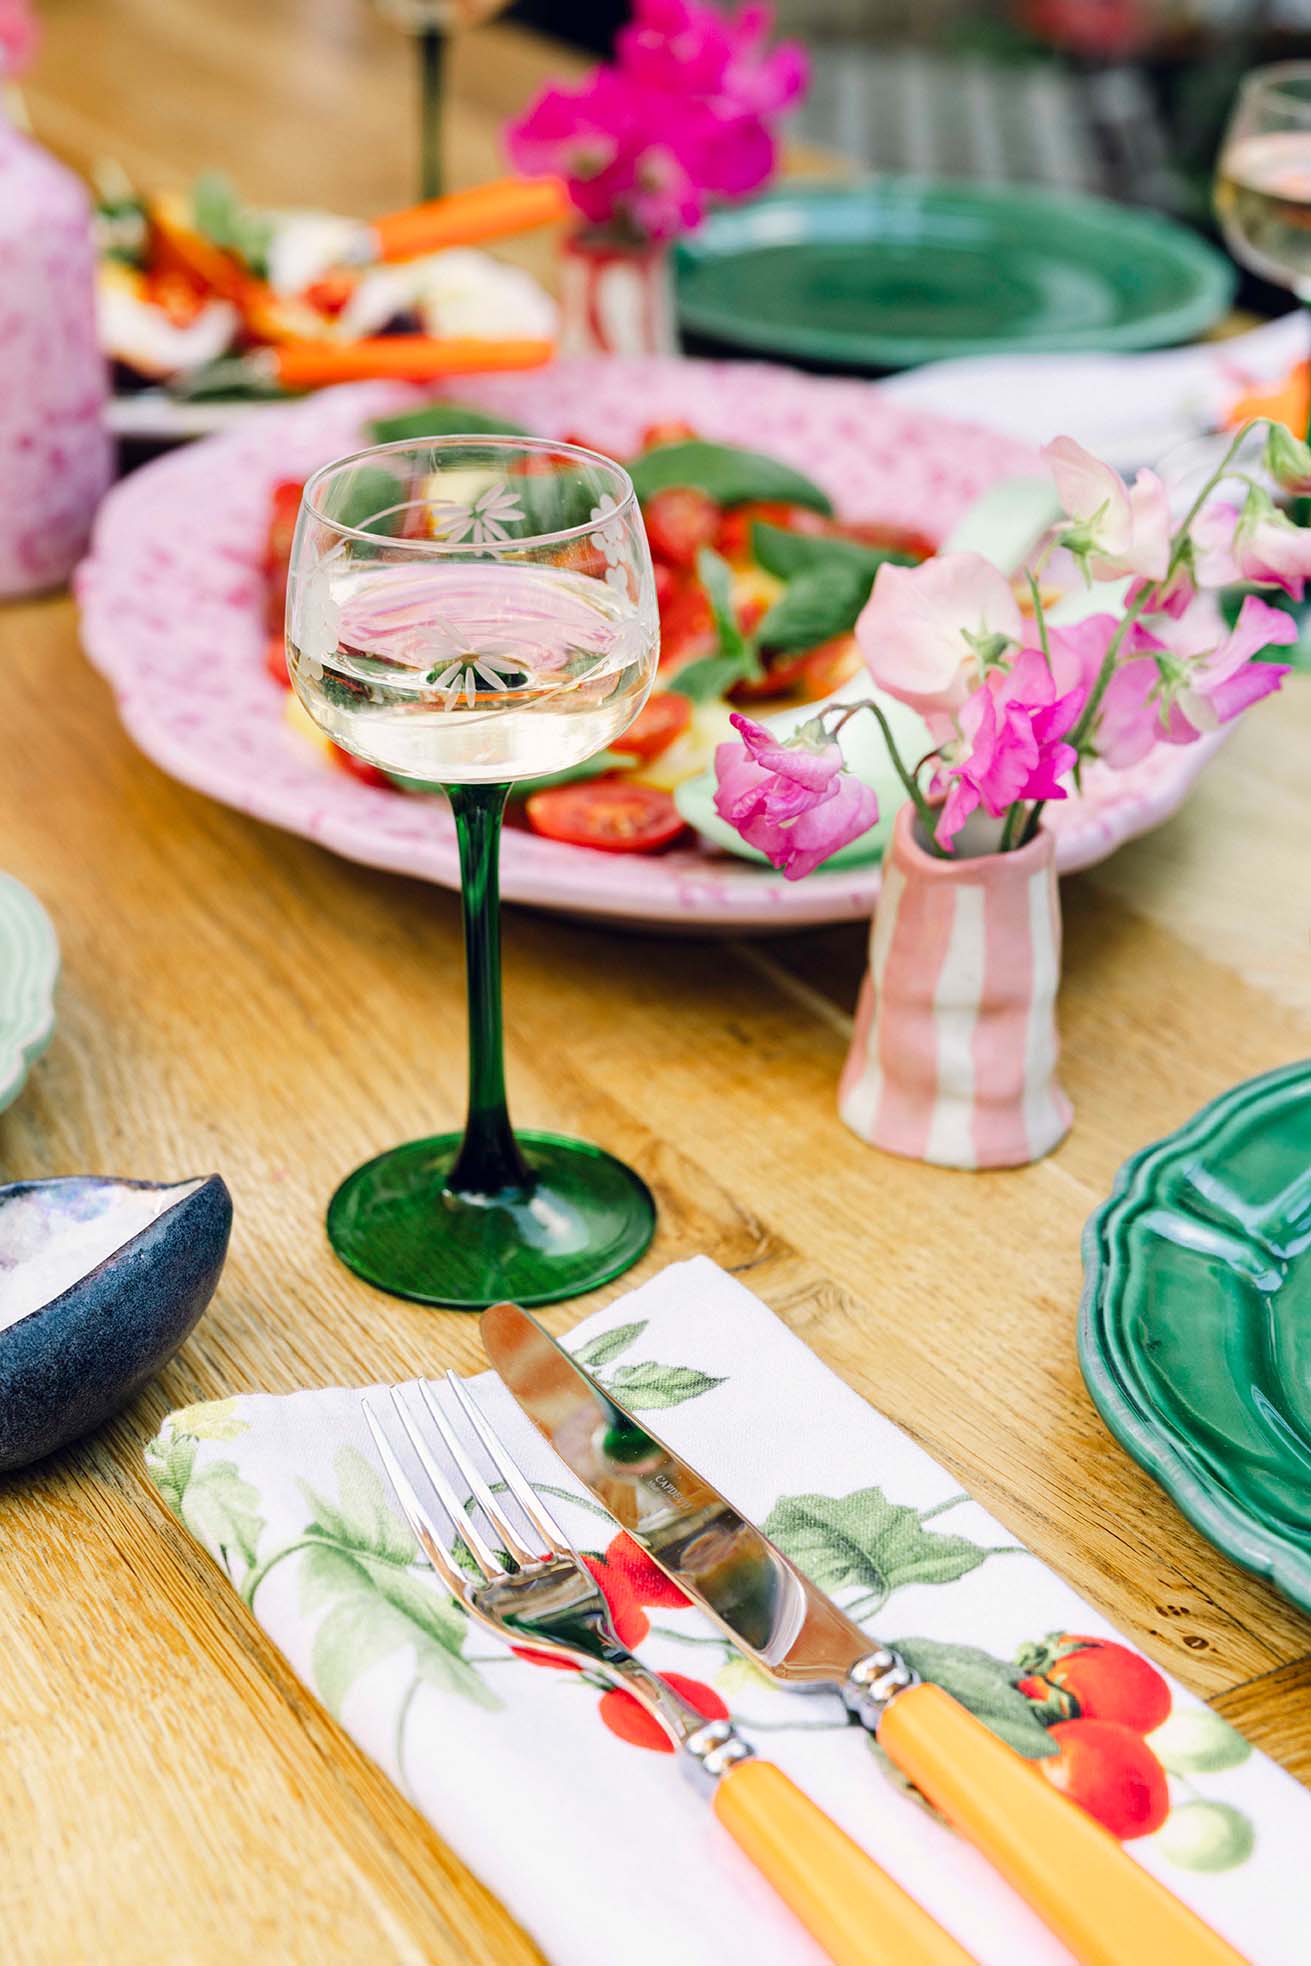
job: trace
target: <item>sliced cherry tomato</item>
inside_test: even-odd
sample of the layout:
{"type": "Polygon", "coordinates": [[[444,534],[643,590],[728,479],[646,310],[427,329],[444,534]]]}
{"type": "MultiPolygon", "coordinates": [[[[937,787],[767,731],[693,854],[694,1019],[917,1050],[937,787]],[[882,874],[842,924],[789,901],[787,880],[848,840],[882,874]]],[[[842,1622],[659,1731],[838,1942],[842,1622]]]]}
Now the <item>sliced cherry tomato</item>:
{"type": "Polygon", "coordinates": [[[530,825],[540,836],[565,843],[613,852],[651,852],[666,846],[681,834],[685,826],[670,795],[650,787],[627,783],[623,776],[607,776],[587,782],[549,789],[531,795],[525,804],[530,825]]]}
{"type": "Polygon", "coordinates": [[[291,682],[287,662],[285,635],[280,631],[268,635],[265,648],[265,667],[268,674],[285,688],[291,689],[291,682]]]}
{"type": "Polygon", "coordinates": [[[302,482],[287,480],[275,484],[271,496],[269,520],[265,546],[265,568],[270,572],[289,563],[294,532],[304,487],[302,482]]]}
{"type": "Polygon", "coordinates": [[[685,420],[671,418],[656,421],[644,428],[639,447],[642,452],[664,445],[698,439],[699,432],[685,420]]]}
{"type": "Polygon", "coordinates": [[[689,487],[672,487],[654,494],[642,507],[652,557],[676,568],[693,569],[700,547],[713,543],[718,532],[721,515],[721,507],[703,492],[689,487]]]}
{"type": "Polygon", "coordinates": [[[670,669],[714,652],[716,639],[710,605],[701,585],[693,580],[684,580],[661,610],[661,640],[660,667],[670,669]]]}
{"type": "Polygon", "coordinates": [[[861,659],[854,636],[848,634],[818,645],[806,652],[798,685],[806,700],[813,701],[828,696],[857,671],[861,659]]]}
{"type": "Polygon", "coordinates": [[[679,576],[675,569],[662,562],[653,562],[653,571],[657,605],[662,617],[666,608],[674,599],[680,590],[681,584],[679,576]]]}
{"type": "Polygon", "coordinates": [[[857,543],[904,554],[918,560],[928,559],[938,551],[937,544],[926,535],[916,530],[882,522],[859,523],[829,522],[823,529],[832,536],[849,539],[857,543]]]}
{"type": "Polygon", "coordinates": [[[758,522],[775,526],[788,531],[811,533],[824,530],[826,523],[821,515],[807,508],[780,501],[751,501],[732,507],[724,513],[715,542],[716,550],[732,563],[743,564],[752,560],[751,526],[758,522]]]}
{"type": "Polygon", "coordinates": [[[162,312],[172,326],[182,328],[189,326],[203,309],[209,297],[201,282],[179,269],[166,269],[147,273],[143,287],[143,298],[162,312]]]}
{"type": "Polygon", "coordinates": [[[353,295],[357,284],[357,277],[344,269],[329,272],[313,282],[304,290],[303,299],[318,312],[334,318],[341,313],[353,295]]]}
{"type": "Polygon", "coordinates": [[[661,754],[689,727],[692,719],[692,704],[687,697],[672,692],[658,691],[653,693],[631,726],[619,737],[612,740],[609,749],[647,762],[661,754]]]}
{"type": "Polygon", "coordinates": [[[333,764],[347,774],[368,785],[381,788],[391,788],[393,782],[385,772],[333,743],[330,753],[333,764]]]}

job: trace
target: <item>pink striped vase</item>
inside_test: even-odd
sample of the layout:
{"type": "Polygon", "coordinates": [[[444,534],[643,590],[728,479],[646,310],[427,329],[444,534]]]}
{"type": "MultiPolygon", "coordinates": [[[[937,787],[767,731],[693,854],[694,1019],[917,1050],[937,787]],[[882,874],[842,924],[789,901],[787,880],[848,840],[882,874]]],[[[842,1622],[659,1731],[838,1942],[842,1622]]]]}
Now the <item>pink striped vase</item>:
{"type": "Polygon", "coordinates": [[[672,272],[667,248],[659,243],[637,248],[615,242],[602,234],[581,230],[567,235],[562,244],[560,295],[561,304],[560,351],[572,355],[617,354],[631,356],[672,354],[677,351],[672,272]]]}
{"type": "Polygon", "coordinates": [[[1021,1165],[1049,1153],[1070,1128],[1073,1109],[1054,1077],[1058,1050],[1054,1009],[1060,974],[1061,925],[1053,839],[1045,830],[1020,850],[944,860],[925,851],[915,838],[915,813],[908,805],[898,814],[871,933],[869,960],[839,1094],[840,1116],[861,1138],[890,1152],[940,1165],[972,1169],[1021,1165]]]}

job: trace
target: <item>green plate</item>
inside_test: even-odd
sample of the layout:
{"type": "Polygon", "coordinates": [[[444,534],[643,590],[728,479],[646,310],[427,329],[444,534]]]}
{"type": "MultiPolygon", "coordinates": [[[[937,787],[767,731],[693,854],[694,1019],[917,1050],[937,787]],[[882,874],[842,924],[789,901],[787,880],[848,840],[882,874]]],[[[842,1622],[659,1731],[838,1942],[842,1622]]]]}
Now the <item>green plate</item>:
{"type": "Polygon", "coordinates": [[[1228,260],[1195,235],[1167,219],[1112,203],[1023,187],[992,187],[889,176],[849,187],[791,189],[714,214],[677,252],[678,306],[683,329],[743,348],[849,367],[900,368],[939,358],[1018,350],[1132,350],[1164,346],[1198,336],[1228,310],[1237,278],[1228,260]]]}
{"type": "Polygon", "coordinates": [[[1311,1062],[1299,1062],[1233,1088],[1169,1137],[1138,1154],[1122,1168],[1110,1201],[1089,1221],[1084,1239],[1085,1286],[1080,1315],[1080,1358],[1085,1380],[1103,1418],[1130,1453],[1160,1481],[1192,1524],[1240,1565],[1268,1578],[1301,1608],[1311,1610],[1311,1062]]]}

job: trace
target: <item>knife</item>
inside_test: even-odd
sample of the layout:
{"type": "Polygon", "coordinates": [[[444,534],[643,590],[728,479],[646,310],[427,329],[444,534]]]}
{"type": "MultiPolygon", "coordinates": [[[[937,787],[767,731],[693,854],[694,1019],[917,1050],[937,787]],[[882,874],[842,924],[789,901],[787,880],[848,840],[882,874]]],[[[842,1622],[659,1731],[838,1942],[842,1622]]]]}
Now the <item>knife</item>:
{"type": "Polygon", "coordinates": [[[1246,1966],[1240,1955],[1134,1860],[1112,1836],[943,1689],[922,1681],[894,1649],[872,1640],[703,1477],[656,1437],[519,1307],[503,1302],[484,1311],[480,1326],[487,1355],[514,1398],[568,1467],[669,1577],[715,1621],[736,1647],[782,1685],[833,1688],[893,1761],[949,1822],[969,1839],[1085,1966],[1246,1966]]]}

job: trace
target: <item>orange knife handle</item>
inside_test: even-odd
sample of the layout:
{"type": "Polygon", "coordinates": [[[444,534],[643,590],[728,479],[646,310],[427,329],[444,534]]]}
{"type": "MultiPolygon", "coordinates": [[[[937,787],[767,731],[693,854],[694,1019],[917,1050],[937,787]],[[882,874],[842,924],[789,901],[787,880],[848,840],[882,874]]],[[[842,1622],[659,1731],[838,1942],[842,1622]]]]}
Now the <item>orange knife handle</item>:
{"type": "Polygon", "coordinates": [[[463,191],[376,219],[371,227],[377,256],[384,261],[398,261],[457,246],[473,245],[554,222],[567,216],[571,208],[564,182],[556,177],[508,178],[463,191]]]}
{"type": "Polygon", "coordinates": [[[837,1966],[972,1966],[971,1956],[776,1766],[751,1757],[731,1765],[716,1781],[712,1803],[718,1819],[837,1966]]]}
{"type": "Polygon", "coordinates": [[[894,1763],[981,1853],[1061,1939],[1082,1966],[1244,1966],[1244,1958],[1135,1861],[1108,1832],[1046,1780],[1037,1763],[1026,1761],[940,1687],[923,1683],[893,1697],[878,1724],[877,1739],[894,1763]]]}

